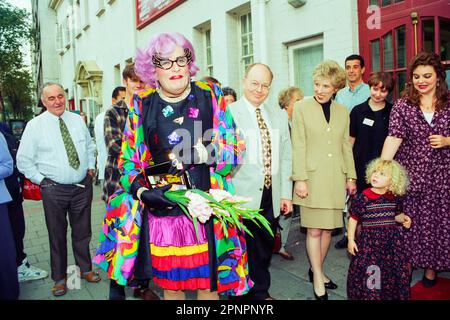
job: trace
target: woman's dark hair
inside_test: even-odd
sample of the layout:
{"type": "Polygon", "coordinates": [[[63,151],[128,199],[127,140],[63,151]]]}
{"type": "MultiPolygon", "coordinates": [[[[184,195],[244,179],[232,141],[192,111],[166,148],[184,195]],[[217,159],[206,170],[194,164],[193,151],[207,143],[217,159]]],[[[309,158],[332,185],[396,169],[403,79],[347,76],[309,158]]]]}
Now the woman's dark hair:
{"type": "Polygon", "coordinates": [[[223,95],[223,96],[232,95],[235,101],[237,101],[237,96],[235,90],[229,87],[224,87],[223,89],[222,87],[223,95]]]}
{"type": "Polygon", "coordinates": [[[413,74],[415,70],[418,66],[432,66],[437,75],[437,79],[436,96],[437,100],[436,107],[436,111],[442,110],[447,106],[449,97],[448,88],[446,81],[446,74],[445,69],[442,63],[440,58],[437,54],[430,52],[421,52],[412,59],[409,68],[409,80],[408,84],[403,92],[402,96],[406,98],[408,102],[414,105],[420,105],[420,93],[416,89],[413,84],[413,74]]]}
{"type": "Polygon", "coordinates": [[[381,82],[382,84],[382,88],[386,89],[389,93],[391,93],[394,87],[394,81],[390,73],[386,72],[375,72],[370,75],[368,82],[369,87],[376,86],[381,82]]]}

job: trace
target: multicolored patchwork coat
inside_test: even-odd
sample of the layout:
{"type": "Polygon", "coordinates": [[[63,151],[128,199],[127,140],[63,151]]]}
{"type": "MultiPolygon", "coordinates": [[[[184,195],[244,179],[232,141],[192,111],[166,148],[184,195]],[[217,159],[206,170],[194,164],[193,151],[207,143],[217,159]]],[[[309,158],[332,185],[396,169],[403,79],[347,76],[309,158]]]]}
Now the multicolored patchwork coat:
{"type": "MultiPolygon", "coordinates": [[[[142,121],[142,100],[157,92],[152,88],[144,92],[136,95],[130,108],[124,134],[119,162],[119,168],[121,172],[120,187],[109,199],[106,212],[101,231],[96,255],[92,261],[108,273],[109,277],[121,285],[126,285],[131,282],[138,250],[142,220],[143,203],[134,199],[130,193],[130,187],[134,180],[139,177],[146,168],[153,164],[151,155],[145,142],[142,121]]],[[[234,194],[235,190],[230,177],[232,169],[241,162],[245,148],[244,142],[227,107],[220,88],[214,85],[203,82],[195,82],[194,86],[198,89],[208,92],[212,99],[213,115],[213,137],[211,142],[214,147],[216,160],[214,165],[210,167],[210,181],[212,189],[222,189],[234,194]]],[[[228,237],[224,236],[223,227],[219,221],[214,220],[214,235],[216,255],[216,266],[217,290],[220,295],[242,295],[248,292],[253,284],[248,275],[248,263],[245,239],[244,233],[233,226],[227,225],[228,237]]]]}

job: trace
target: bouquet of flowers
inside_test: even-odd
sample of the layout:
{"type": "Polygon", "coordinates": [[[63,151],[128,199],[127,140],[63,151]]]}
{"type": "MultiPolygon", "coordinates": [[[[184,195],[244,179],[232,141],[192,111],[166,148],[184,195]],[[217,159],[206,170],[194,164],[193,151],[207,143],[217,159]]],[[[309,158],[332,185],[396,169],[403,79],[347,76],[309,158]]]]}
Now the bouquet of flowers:
{"type": "Polygon", "coordinates": [[[260,209],[253,209],[245,208],[241,205],[250,201],[252,199],[232,195],[228,192],[224,190],[214,189],[210,189],[208,193],[198,189],[167,191],[164,195],[170,200],[176,203],[193,223],[198,236],[198,221],[204,223],[214,216],[219,220],[223,228],[225,237],[228,237],[227,226],[229,224],[235,225],[238,229],[243,230],[253,237],[252,233],[245,226],[242,222],[242,219],[250,219],[259,227],[263,226],[272,236],[274,236],[268,221],[259,213],[260,209]]]}

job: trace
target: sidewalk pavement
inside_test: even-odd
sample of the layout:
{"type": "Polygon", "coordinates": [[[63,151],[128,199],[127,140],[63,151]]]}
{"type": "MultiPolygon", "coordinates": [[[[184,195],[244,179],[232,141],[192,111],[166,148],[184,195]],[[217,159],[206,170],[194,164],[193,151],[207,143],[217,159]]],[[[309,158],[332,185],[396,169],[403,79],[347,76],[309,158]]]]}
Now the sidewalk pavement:
{"type": "MultiPolygon", "coordinates": [[[[270,294],[277,299],[288,300],[314,300],[312,285],[309,281],[308,274],[309,265],[306,253],[305,243],[306,235],[300,232],[299,217],[294,217],[292,223],[287,244],[287,248],[294,256],[296,260],[288,261],[275,254],[272,259],[271,270],[271,285],[270,294]]],[[[81,280],[79,289],[68,290],[67,294],[57,298],[52,295],[51,290],[54,283],[49,276],[45,279],[20,283],[20,300],[108,300],[109,288],[109,281],[105,272],[94,266],[94,270],[99,271],[103,280],[98,283],[91,283],[81,280]]],[[[26,231],[24,245],[29,262],[35,266],[46,270],[50,273],[50,257],[48,236],[43,209],[41,201],[27,201],[24,204],[26,231]]],[[[346,300],[346,277],[349,264],[349,260],[346,249],[336,250],[333,245],[342,237],[340,235],[333,238],[325,264],[325,272],[339,287],[335,290],[328,290],[329,300],[346,300]]],[[[94,186],[94,198],[92,206],[92,238],[90,246],[92,257],[94,254],[98,239],[100,228],[105,212],[105,205],[101,198],[101,186],[94,186]]],[[[74,258],[72,250],[70,235],[71,231],[69,226],[67,235],[68,247],[68,266],[74,265],[74,258]]],[[[422,270],[416,270],[413,274],[413,285],[422,278],[422,270]]],[[[127,300],[136,300],[132,294],[132,289],[126,288],[127,300]]],[[[152,288],[160,297],[164,296],[162,290],[153,285],[152,288]]],[[[450,272],[439,274],[440,277],[450,278],[450,272]]],[[[187,299],[194,299],[195,295],[188,292],[187,299]]]]}

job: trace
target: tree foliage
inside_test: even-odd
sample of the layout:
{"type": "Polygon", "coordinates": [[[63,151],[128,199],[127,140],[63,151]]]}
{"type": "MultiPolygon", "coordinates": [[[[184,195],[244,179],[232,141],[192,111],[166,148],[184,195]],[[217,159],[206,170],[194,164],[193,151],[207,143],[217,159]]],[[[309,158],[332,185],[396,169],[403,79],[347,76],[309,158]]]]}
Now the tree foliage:
{"type": "Polygon", "coordinates": [[[6,109],[9,109],[11,113],[14,117],[28,117],[32,115],[31,107],[33,102],[32,96],[33,92],[33,81],[29,69],[25,66],[23,50],[25,43],[29,42],[32,38],[32,33],[30,17],[26,10],[15,7],[4,0],[0,0],[0,98],[0,106],[3,116],[3,120],[5,120],[6,109]]]}

